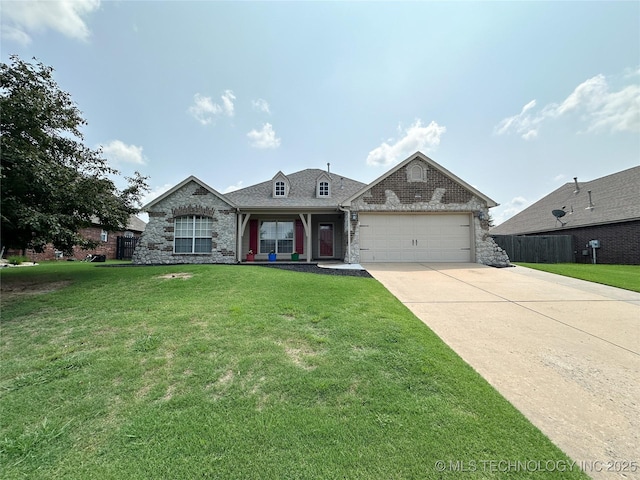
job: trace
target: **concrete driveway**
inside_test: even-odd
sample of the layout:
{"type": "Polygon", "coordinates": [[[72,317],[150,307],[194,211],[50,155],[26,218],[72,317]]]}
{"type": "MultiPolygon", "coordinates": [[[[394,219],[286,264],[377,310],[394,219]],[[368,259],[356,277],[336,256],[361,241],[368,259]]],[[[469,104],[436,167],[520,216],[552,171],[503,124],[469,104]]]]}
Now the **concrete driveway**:
{"type": "Polygon", "coordinates": [[[520,267],[498,269],[475,264],[367,264],[362,266],[380,282],[556,444],[574,460],[585,463],[585,472],[594,478],[640,478],[640,294],[520,267]],[[635,472],[628,464],[625,472],[625,462],[637,462],[635,472]]]}

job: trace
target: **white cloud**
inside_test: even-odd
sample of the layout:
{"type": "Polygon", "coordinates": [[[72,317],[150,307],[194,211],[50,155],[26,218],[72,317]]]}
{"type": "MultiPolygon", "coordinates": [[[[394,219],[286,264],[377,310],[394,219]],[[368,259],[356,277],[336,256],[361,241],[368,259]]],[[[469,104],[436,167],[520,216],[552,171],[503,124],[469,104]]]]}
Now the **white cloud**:
{"type": "Polygon", "coordinates": [[[260,99],[256,100],[252,100],[252,105],[255,110],[269,114],[271,113],[270,111],[270,107],[267,101],[263,99],[260,99]]]}
{"type": "Polygon", "coordinates": [[[618,92],[615,92],[607,95],[607,101],[591,114],[591,121],[587,131],[607,131],[616,132],[621,131],[640,132],[640,85],[631,85],[618,92]]]}
{"type": "Polygon", "coordinates": [[[281,139],[276,137],[272,125],[269,123],[265,123],[261,130],[251,130],[247,135],[250,140],[250,144],[252,147],[262,149],[275,148],[280,147],[281,139]]]}
{"type": "Polygon", "coordinates": [[[491,210],[491,214],[494,226],[497,226],[515,215],[526,208],[530,202],[523,197],[517,196],[505,204],[491,210]]]}
{"type": "Polygon", "coordinates": [[[506,133],[513,129],[520,133],[524,139],[528,140],[536,137],[538,133],[536,125],[531,116],[528,112],[534,108],[536,104],[536,100],[532,100],[524,106],[519,114],[503,119],[494,129],[495,133],[499,135],[506,133]]]}
{"type": "Polygon", "coordinates": [[[222,193],[224,194],[238,190],[242,188],[244,188],[243,185],[243,181],[239,181],[237,184],[226,187],[222,193]]]}
{"type": "Polygon", "coordinates": [[[224,113],[228,116],[234,116],[234,106],[233,102],[236,98],[231,90],[226,90],[221,97],[223,103],[223,107],[224,113]]]}
{"type": "Polygon", "coordinates": [[[414,124],[404,131],[399,127],[402,136],[398,140],[390,139],[368,153],[367,160],[367,164],[373,166],[386,166],[394,164],[401,160],[418,151],[429,151],[439,145],[441,136],[446,130],[445,126],[440,126],[434,120],[427,126],[422,126],[421,120],[417,119],[414,124]]]}
{"type": "Polygon", "coordinates": [[[223,114],[227,116],[234,116],[234,104],[233,102],[236,98],[231,90],[226,90],[221,97],[222,102],[222,106],[216,103],[214,103],[211,97],[204,96],[199,93],[194,94],[194,103],[189,107],[188,112],[203,125],[211,124],[214,121],[215,117],[223,114]]]}
{"type": "Polygon", "coordinates": [[[558,174],[552,179],[555,183],[563,181],[566,177],[564,174],[558,174]]]}
{"type": "MultiPolygon", "coordinates": [[[[578,85],[568,97],[560,103],[551,103],[534,112],[536,101],[531,101],[524,106],[519,114],[506,118],[499,122],[494,129],[494,133],[498,135],[513,133],[519,134],[524,140],[531,140],[536,138],[543,123],[575,113],[578,117],[579,122],[587,126],[583,129],[579,129],[579,133],[590,132],[640,132],[640,86],[634,78],[634,83],[622,87],[617,91],[612,91],[606,77],[601,74],[593,77],[578,85]]],[[[627,73],[622,78],[628,82],[633,76],[627,73]]],[[[635,76],[639,75],[637,70],[635,76]]]]}
{"type": "Polygon", "coordinates": [[[38,0],[22,1],[3,1],[1,6],[2,10],[2,39],[26,45],[31,42],[31,34],[38,33],[51,29],[71,38],[86,41],[90,35],[90,31],[85,22],[84,17],[100,7],[100,0],[68,0],[48,1],[38,0]]]}
{"type": "Polygon", "coordinates": [[[113,140],[103,146],[103,153],[107,159],[114,163],[129,163],[141,165],[146,164],[146,160],[143,154],[143,147],[132,145],[128,145],[119,140],[113,140]]]}
{"type": "Polygon", "coordinates": [[[194,96],[194,104],[187,109],[191,115],[202,124],[205,125],[210,124],[213,120],[213,116],[220,114],[222,112],[222,108],[218,105],[212,102],[211,98],[202,96],[198,92],[194,96]]]}
{"type": "Polygon", "coordinates": [[[25,46],[31,43],[31,37],[27,33],[23,31],[18,28],[2,24],[1,29],[2,27],[2,39],[9,42],[13,42],[25,46]]]}

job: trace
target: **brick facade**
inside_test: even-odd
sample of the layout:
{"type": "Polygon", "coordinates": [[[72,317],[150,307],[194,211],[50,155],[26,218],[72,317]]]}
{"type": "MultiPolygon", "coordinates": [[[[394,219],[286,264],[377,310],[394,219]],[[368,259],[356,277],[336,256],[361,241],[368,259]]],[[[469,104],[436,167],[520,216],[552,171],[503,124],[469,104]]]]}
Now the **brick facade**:
{"type": "MultiPolygon", "coordinates": [[[[101,242],[101,237],[103,229],[97,226],[82,229],[78,232],[85,238],[99,242],[95,249],[82,249],[78,247],[74,247],[72,255],[66,255],[60,258],[56,254],[56,249],[50,244],[46,245],[43,252],[35,252],[35,250],[27,249],[25,254],[31,261],[38,262],[52,260],[68,259],[83,260],[89,255],[105,255],[107,260],[112,260],[117,258],[117,236],[124,236],[124,231],[111,232],[107,232],[107,242],[101,242]]],[[[9,250],[4,254],[7,258],[13,255],[21,255],[23,252],[16,250],[9,250]]],[[[134,231],[134,237],[139,237],[140,233],[134,231]]]]}
{"type": "Polygon", "coordinates": [[[385,205],[389,199],[389,192],[393,192],[401,205],[423,204],[425,202],[438,203],[443,205],[460,204],[466,204],[472,200],[473,194],[461,185],[434,168],[429,168],[423,161],[415,160],[405,167],[391,174],[381,182],[370,189],[370,193],[363,201],[368,205],[385,205]],[[416,169],[421,169],[421,178],[416,175],[416,169]]]}
{"type": "Polygon", "coordinates": [[[576,263],[592,263],[592,251],[587,245],[590,240],[600,240],[600,247],[596,251],[596,262],[600,264],[617,264],[640,265],[640,220],[633,221],[623,222],[613,224],[597,225],[579,228],[566,229],[540,233],[539,235],[571,235],[573,238],[576,263]],[[585,249],[587,254],[583,254],[585,249]]]}

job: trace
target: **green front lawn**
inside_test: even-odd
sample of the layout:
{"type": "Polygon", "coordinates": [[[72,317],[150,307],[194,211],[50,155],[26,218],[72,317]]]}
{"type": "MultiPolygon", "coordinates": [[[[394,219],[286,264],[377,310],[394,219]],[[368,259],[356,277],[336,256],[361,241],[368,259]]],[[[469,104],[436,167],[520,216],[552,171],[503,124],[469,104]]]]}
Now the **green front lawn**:
{"type": "Polygon", "coordinates": [[[522,263],[518,262],[517,265],[561,275],[589,281],[634,291],[640,292],[640,266],[636,265],[579,264],[571,263],[549,264],[527,263],[522,263]]]}
{"type": "Polygon", "coordinates": [[[550,465],[571,465],[568,458],[374,279],[297,273],[256,266],[99,267],[94,264],[63,263],[3,270],[0,397],[0,474],[1,478],[70,479],[172,479],[209,478],[231,479],[342,478],[354,479],[525,478],[588,478],[576,468],[551,471],[550,465]]]}

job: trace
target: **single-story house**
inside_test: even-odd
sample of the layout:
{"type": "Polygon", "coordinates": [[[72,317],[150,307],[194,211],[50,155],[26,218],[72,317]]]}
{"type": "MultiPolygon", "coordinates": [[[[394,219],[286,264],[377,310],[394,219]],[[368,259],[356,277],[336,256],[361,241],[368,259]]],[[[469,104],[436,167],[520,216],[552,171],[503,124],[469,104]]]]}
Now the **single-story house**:
{"type": "MultiPolygon", "coordinates": [[[[98,245],[92,249],[82,249],[78,247],[74,247],[72,255],[68,256],[57,250],[51,244],[47,244],[42,252],[37,252],[32,249],[26,249],[25,254],[30,260],[37,261],[68,259],[83,260],[89,255],[103,256],[107,259],[131,259],[135,245],[145,229],[147,223],[135,215],[131,215],[124,230],[120,231],[108,231],[104,229],[97,217],[92,218],[91,225],[79,230],[79,234],[87,239],[97,241],[98,245]]],[[[7,257],[13,255],[21,255],[22,251],[14,250],[8,250],[5,255],[7,257]]]]}
{"type": "Polygon", "coordinates": [[[133,262],[139,264],[204,263],[233,263],[246,261],[248,252],[254,254],[256,261],[266,261],[269,253],[274,252],[279,260],[291,259],[291,253],[297,253],[301,261],[339,260],[349,263],[374,262],[472,262],[500,266],[508,265],[508,258],[488,234],[489,226],[488,209],[498,204],[420,152],[417,152],[368,185],[322,169],[307,169],[289,174],[279,172],[270,180],[223,195],[192,175],[142,208],[149,213],[149,223],[134,253],[133,262]]]}
{"type": "Polygon", "coordinates": [[[617,264],[640,264],[640,165],[622,171],[586,182],[580,182],[577,177],[552,192],[505,222],[491,229],[491,234],[496,236],[503,235],[528,236],[559,235],[571,236],[573,241],[573,254],[577,263],[592,263],[595,254],[596,263],[617,264]]]}

